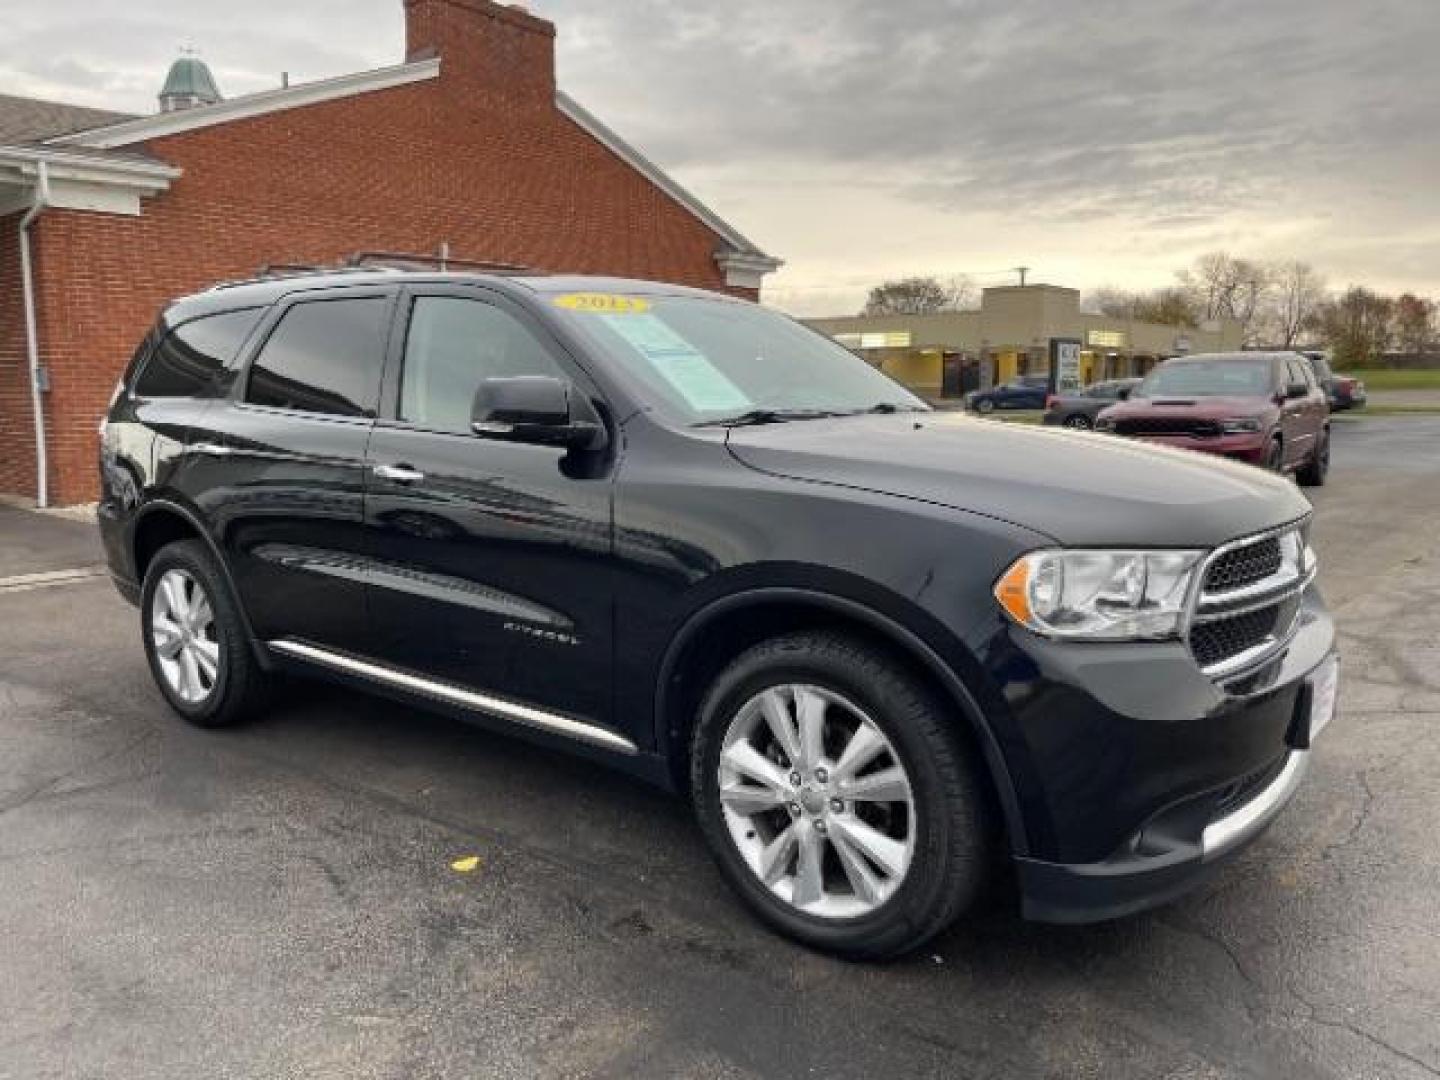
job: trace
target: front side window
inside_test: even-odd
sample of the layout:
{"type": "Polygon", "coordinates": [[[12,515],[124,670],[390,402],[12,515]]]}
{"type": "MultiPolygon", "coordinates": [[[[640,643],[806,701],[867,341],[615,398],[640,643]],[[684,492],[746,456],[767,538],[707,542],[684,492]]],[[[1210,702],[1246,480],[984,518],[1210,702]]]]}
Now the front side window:
{"type": "Polygon", "coordinates": [[[143,398],[207,397],[213,390],[223,369],[232,364],[244,342],[259,321],[263,308],[234,311],[196,319],[178,326],[166,334],[145,365],[134,386],[134,394],[143,398]]]}
{"type": "Polygon", "coordinates": [[[1313,380],[1308,370],[1308,366],[1303,360],[1290,358],[1287,362],[1288,368],[1288,382],[1292,385],[1301,385],[1309,389],[1313,384],[1313,380]]]}
{"type": "Polygon", "coordinates": [[[536,375],[561,377],[564,373],[546,349],[517,318],[488,303],[461,297],[423,295],[414,301],[407,336],[401,387],[400,419],[428,430],[468,434],[471,430],[472,404],[481,381],[491,377],[536,375]]]}
{"type": "Polygon", "coordinates": [[[252,364],[245,399],[252,404],[320,414],[373,417],[377,411],[383,356],[383,332],[388,301],[380,297],[304,301],[289,307],[252,364]]]}
{"type": "Polygon", "coordinates": [[[877,408],[926,409],[923,401],[834,341],[758,305],[692,296],[609,294],[574,294],[548,297],[560,319],[589,339],[650,405],[680,424],[717,423],[757,411],[814,415],[861,412],[877,408]]]}

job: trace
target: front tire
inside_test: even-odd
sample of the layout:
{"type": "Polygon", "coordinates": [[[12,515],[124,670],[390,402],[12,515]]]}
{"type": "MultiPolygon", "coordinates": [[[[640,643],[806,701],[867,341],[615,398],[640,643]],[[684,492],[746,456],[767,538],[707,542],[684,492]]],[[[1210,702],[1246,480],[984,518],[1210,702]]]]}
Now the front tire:
{"type": "Polygon", "coordinates": [[[238,608],[210,550],[198,540],[185,540],[162,547],[147,567],[141,597],[142,636],[152,675],[170,707],[185,720],[202,728],[233,726],[262,708],[269,682],[252,652],[238,608]]]}
{"type": "Polygon", "coordinates": [[[990,873],[993,833],[976,765],[942,703],[901,665],[879,651],[842,635],[809,631],[765,642],[741,655],[715,680],[701,707],[691,751],[692,793],[698,819],[722,872],[734,889],[770,926],[806,945],[858,959],[887,959],[911,951],[939,932],[976,902],[990,873]]]}
{"type": "Polygon", "coordinates": [[[1311,459],[1297,474],[1298,483],[1305,487],[1319,487],[1325,484],[1329,469],[1331,452],[1330,441],[1330,433],[1327,428],[1317,437],[1316,448],[1311,459]]]}
{"type": "Polygon", "coordinates": [[[1264,468],[1271,472],[1278,474],[1284,474],[1284,450],[1282,440],[1276,437],[1269,444],[1264,464],[1264,468]]]}
{"type": "Polygon", "coordinates": [[[975,406],[977,412],[983,415],[987,415],[994,411],[996,407],[995,403],[989,399],[982,399],[975,406]]]}
{"type": "Polygon", "coordinates": [[[1077,430],[1089,430],[1093,426],[1090,418],[1083,414],[1075,414],[1065,418],[1063,426],[1077,430]]]}

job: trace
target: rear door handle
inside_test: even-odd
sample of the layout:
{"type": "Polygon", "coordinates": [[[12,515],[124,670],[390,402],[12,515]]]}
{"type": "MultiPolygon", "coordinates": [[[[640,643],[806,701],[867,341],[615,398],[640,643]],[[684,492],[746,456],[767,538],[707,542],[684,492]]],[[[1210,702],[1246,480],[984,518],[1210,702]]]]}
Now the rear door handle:
{"type": "Polygon", "coordinates": [[[422,482],[425,478],[425,474],[406,465],[378,465],[373,468],[374,475],[378,478],[396,483],[408,485],[422,482]]]}

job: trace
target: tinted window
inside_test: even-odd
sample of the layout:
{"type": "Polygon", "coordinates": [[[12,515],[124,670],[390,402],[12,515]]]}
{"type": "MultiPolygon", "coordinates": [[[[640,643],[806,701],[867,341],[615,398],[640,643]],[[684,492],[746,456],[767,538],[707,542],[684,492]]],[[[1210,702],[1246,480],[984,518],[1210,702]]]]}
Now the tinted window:
{"type": "Polygon", "coordinates": [[[1293,384],[1302,384],[1309,388],[1314,386],[1314,378],[1307,362],[1297,358],[1288,360],[1289,372],[1289,382],[1293,384]]]}
{"type": "Polygon", "coordinates": [[[563,372],[538,340],[514,317],[488,303],[457,297],[422,297],[415,299],[408,331],[401,394],[400,418],[428,429],[447,432],[470,433],[473,398],[481,381],[489,377],[527,375],[563,376],[563,372]]]}
{"type": "Polygon", "coordinates": [[[1120,384],[1114,383],[1098,383],[1089,388],[1086,392],[1087,397],[1103,399],[1118,399],[1120,384]]]}
{"type": "Polygon", "coordinates": [[[255,404],[308,412],[352,416],[374,416],[377,409],[383,352],[381,338],[387,303],[382,297],[301,302],[289,308],[252,365],[245,400],[255,404]]]}
{"type": "Polygon", "coordinates": [[[167,334],[155,350],[135,383],[134,392],[137,396],[152,398],[207,396],[216,384],[219,373],[234,361],[242,345],[260,318],[263,309],[247,309],[197,319],[181,325],[167,334]]]}

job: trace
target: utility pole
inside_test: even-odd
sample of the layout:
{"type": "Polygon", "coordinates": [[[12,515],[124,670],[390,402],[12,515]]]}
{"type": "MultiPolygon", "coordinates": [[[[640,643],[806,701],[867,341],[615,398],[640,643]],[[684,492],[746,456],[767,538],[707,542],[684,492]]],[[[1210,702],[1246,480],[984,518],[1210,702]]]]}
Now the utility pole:
{"type": "Polygon", "coordinates": [[[1019,274],[1019,285],[1023,288],[1026,284],[1027,274],[1031,268],[1027,266],[1022,266],[1014,268],[1013,270],[1019,274]]]}

